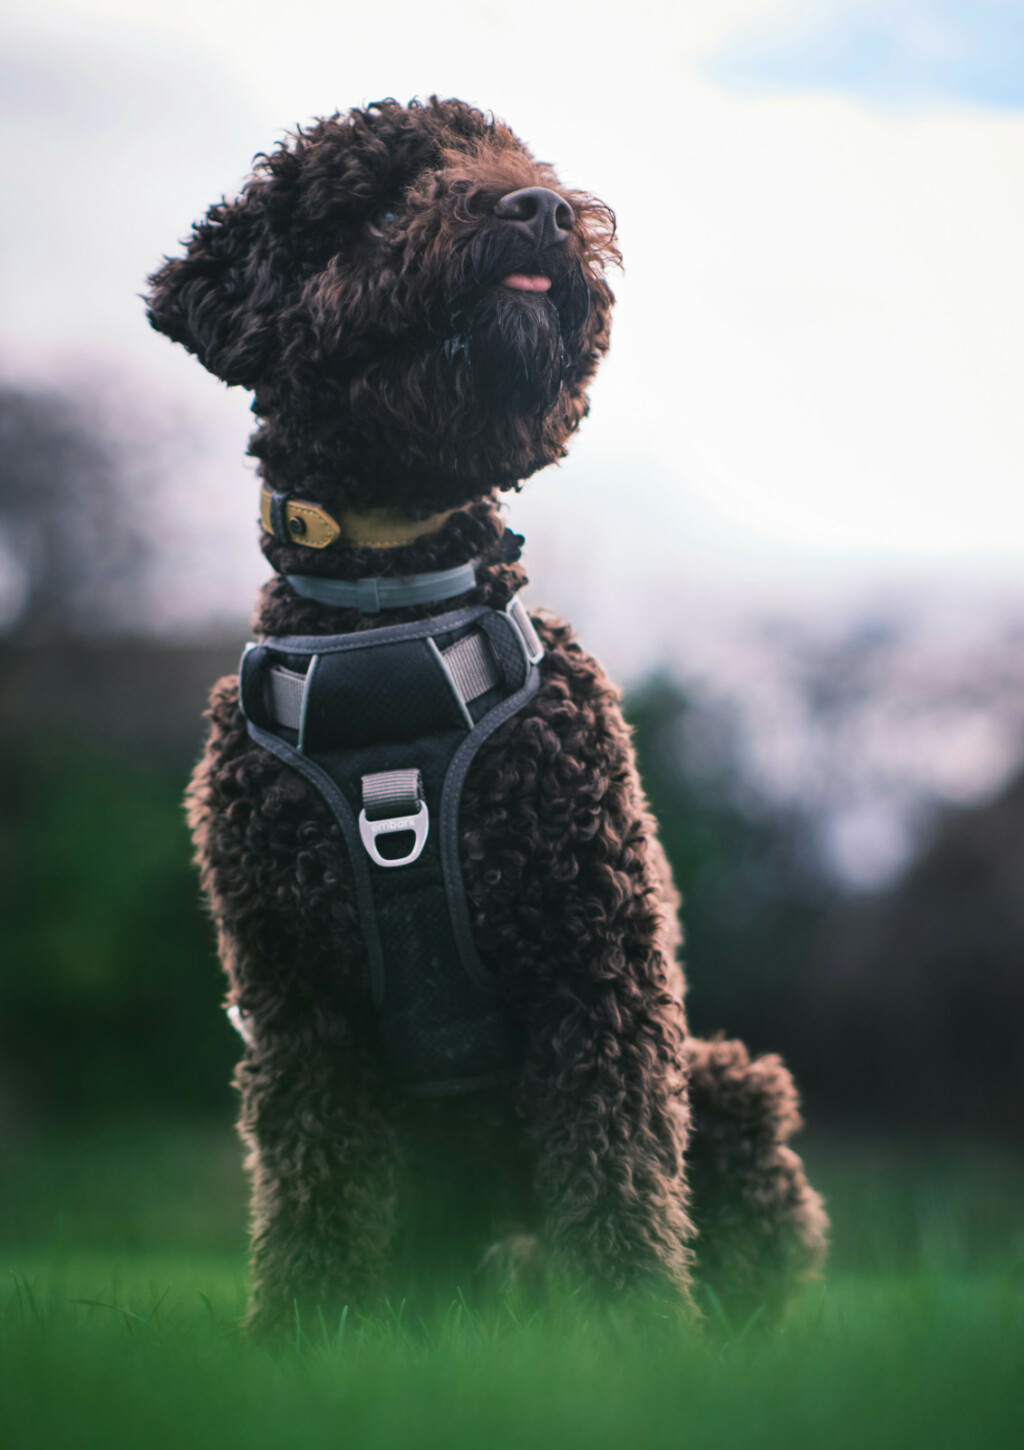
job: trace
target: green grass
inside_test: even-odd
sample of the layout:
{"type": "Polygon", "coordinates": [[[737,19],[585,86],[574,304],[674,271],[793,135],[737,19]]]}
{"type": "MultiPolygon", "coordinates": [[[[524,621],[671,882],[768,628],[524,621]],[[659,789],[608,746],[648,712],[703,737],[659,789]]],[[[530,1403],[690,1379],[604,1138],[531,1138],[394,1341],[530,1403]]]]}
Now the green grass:
{"type": "Polygon", "coordinates": [[[0,1219],[0,1444],[13,1450],[142,1447],[443,1447],[447,1450],[501,1450],[507,1447],[834,1447],[1017,1447],[1024,1428],[1024,1302],[1020,1167],[982,1154],[926,1157],[862,1150],[816,1155],[815,1176],[829,1190],[837,1243],[827,1284],[809,1289],[778,1332],[711,1321],[703,1334],[668,1318],[587,1314],[567,1303],[527,1317],[508,1305],[483,1313],[470,1309],[455,1284],[448,1301],[424,1317],[400,1302],[384,1317],[298,1324],[291,1347],[274,1357],[244,1341],[236,1327],[245,1296],[244,1201],[234,1146],[225,1134],[162,1130],[23,1144],[5,1154],[0,1219]]]}

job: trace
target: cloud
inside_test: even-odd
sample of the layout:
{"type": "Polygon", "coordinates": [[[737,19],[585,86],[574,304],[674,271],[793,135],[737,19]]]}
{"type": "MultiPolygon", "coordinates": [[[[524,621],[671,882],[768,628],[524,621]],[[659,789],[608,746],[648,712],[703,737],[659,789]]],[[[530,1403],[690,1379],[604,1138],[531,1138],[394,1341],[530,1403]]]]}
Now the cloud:
{"type": "Polygon", "coordinates": [[[709,57],[705,71],[719,82],[794,90],[830,90],[881,103],[911,106],[950,102],[1001,109],[1024,109],[1024,9],[1019,0],[901,0],[841,0],[837,3],[804,2],[748,29],[709,57]]]}
{"type": "Polygon", "coordinates": [[[113,334],[146,336],[138,294],[147,273],[212,199],[241,180],[264,132],[244,85],[197,46],[190,48],[145,25],[76,27],[73,18],[59,35],[10,32],[0,37],[0,179],[7,205],[4,332],[7,351],[30,357],[43,349],[100,343],[113,334]]]}
{"type": "MultiPolygon", "coordinates": [[[[124,374],[149,396],[195,410],[218,443],[182,518],[195,521],[196,542],[178,553],[197,560],[212,518],[239,568],[233,584],[221,566],[193,596],[243,594],[239,574],[258,563],[252,540],[248,395],[221,387],[181,350],[149,331],[137,295],[148,271],[213,199],[239,185],[254,151],[271,146],[288,124],[364,95],[442,90],[495,107],[572,183],[592,189],[617,208],[626,262],[610,357],[595,388],[593,413],[565,465],[536,480],[512,505],[512,524],[527,531],[537,592],[579,618],[607,618],[596,639],[621,625],[624,651],[663,647],[649,609],[653,591],[664,588],[678,620],[681,580],[706,604],[728,585],[753,597],[808,580],[827,592],[846,580],[912,572],[1020,580],[1024,531],[1024,417],[1019,398],[1024,299],[1019,258],[1024,247],[1024,115],[990,106],[869,107],[834,90],[756,91],[711,83],[700,70],[703,55],[793,9],[783,0],[724,0],[720,9],[643,0],[629,13],[570,0],[551,23],[541,0],[510,9],[487,0],[460,0],[456,43],[410,0],[348,14],[321,0],[301,0],[284,29],[273,0],[185,0],[144,26],[135,14],[142,0],[80,0],[48,10],[42,0],[7,46],[19,73],[0,132],[0,171],[9,213],[0,366],[46,378],[73,359],[124,374]]],[[[895,26],[877,6],[813,11],[895,26]]],[[[893,4],[904,18],[924,13],[918,0],[893,4]]]]}

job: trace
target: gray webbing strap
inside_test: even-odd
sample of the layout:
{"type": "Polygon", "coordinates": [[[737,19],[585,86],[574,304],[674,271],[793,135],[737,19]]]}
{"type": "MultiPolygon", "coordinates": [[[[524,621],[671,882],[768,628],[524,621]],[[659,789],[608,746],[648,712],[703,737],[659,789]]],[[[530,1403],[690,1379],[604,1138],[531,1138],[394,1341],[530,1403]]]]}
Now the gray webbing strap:
{"type": "Polygon", "coordinates": [[[369,821],[389,817],[414,815],[423,796],[422,779],[419,769],[402,769],[362,775],[362,790],[363,808],[369,821]]]}
{"type": "Polygon", "coordinates": [[[271,711],[278,723],[293,729],[299,728],[306,675],[284,668],[274,668],[269,671],[271,702],[271,711]]]}
{"type": "Polygon", "coordinates": [[[440,653],[464,703],[468,703],[486,692],[500,682],[500,677],[492,654],[485,636],[477,631],[467,635],[440,653]]]}
{"type": "Polygon", "coordinates": [[[446,601],[476,588],[476,561],[470,561],[447,570],[427,571],[412,575],[405,579],[374,576],[348,581],[297,574],[285,575],[295,592],[304,597],[335,607],[359,609],[362,613],[376,613],[384,609],[446,601]]]}
{"type": "MultiPolygon", "coordinates": [[[[479,631],[474,631],[439,653],[455,689],[465,706],[501,683],[502,677],[485,635],[479,631]]],[[[304,690],[307,676],[283,667],[275,667],[268,670],[271,711],[278,725],[297,730],[300,726],[304,690]]]]}
{"type": "Polygon", "coordinates": [[[522,639],[529,664],[538,664],[543,657],[546,650],[520,597],[515,594],[506,608],[506,612],[516,626],[522,639]]]}
{"type": "Polygon", "coordinates": [[[363,806],[358,819],[360,838],[371,859],[381,868],[393,869],[414,863],[424,851],[430,826],[430,814],[424,797],[421,772],[414,768],[372,773],[361,777],[363,806]],[[382,842],[389,837],[406,842],[411,833],[412,845],[404,853],[383,855],[380,848],[382,842]]]}

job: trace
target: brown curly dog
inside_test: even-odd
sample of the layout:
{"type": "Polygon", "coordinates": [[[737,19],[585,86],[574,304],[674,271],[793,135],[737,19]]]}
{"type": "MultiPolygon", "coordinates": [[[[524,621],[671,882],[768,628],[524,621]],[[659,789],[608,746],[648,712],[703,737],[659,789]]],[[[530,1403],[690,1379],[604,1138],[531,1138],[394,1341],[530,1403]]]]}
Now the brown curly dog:
{"type": "MultiPolygon", "coordinates": [[[[607,1294],[651,1289],[690,1304],[696,1277],[727,1305],[771,1308],[821,1260],[827,1219],[786,1140],[799,1124],[792,1081],[778,1058],[750,1059],[741,1044],[687,1037],[675,891],[638,778],[617,690],[564,623],[543,613],[532,620],[545,648],[534,696],[483,741],[464,781],[456,846],[473,940],[521,1045],[514,1071],[472,1091],[411,1091],[381,1046],[380,1017],[350,844],[320,790],[251,734],[233,677],[213,690],[210,739],[189,791],[190,821],[233,1003],[249,1042],[236,1074],[253,1185],[253,1324],[271,1329],[309,1308],[369,1304],[388,1292],[419,1222],[452,1229],[447,1203],[459,1201],[456,1238],[476,1264],[607,1294]]],[[[390,100],[316,122],[258,161],[239,198],[213,205],[186,245],[151,277],[149,319],[226,383],[252,389],[259,426],[251,442],[265,490],[262,548],[274,571],[255,612],[257,638],[344,636],[483,604],[502,611],[525,582],[520,537],[503,527],[497,496],[560,457],[587,409],[586,388],[607,348],[612,297],[604,271],[618,261],[612,212],[591,196],[564,188],[506,127],[460,101],[435,99],[406,107],[390,100]],[[473,562],[476,577],[459,597],[371,612],[300,593],[290,576],[316,581],[406,581],[473,562]],[[303,530],[326,522],[334,534],[321,548],[303,530]]]]}

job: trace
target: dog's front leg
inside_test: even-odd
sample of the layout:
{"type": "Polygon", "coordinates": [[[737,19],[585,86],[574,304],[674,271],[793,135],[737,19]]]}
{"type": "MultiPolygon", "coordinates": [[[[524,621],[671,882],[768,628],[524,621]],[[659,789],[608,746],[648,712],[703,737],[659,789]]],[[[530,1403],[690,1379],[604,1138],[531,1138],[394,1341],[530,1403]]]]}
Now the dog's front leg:
{"type": "Polygon", "coordinates": [[[467,782],[465,798],[467,877],[478,941],[497,972],[504,996],[529,1033],[520,1100],[537,1152],[536,1176],[548,1261],[567,1284],[614,1291],[649,1286],[688,1303],[692,1253],[684,1161],[689,1121],[683,1044],[686,1030],[674,888],[638,781],[629,734],[615,692],[598,664],[578,648],[566,626],[544,618],[536,620],[546,646],[541,687],[528,712],[497,734],[467,782]]]}
{"type": "Polygon", "coordinates": [[[544,1214],[550,1266],[566,1287],[611,1291],[650,1290],[689,1303],[693,1228],[688,1214],[684,1162],[689,1117],[681,1059],[681,1035],[673,1022],[674,1004],[658,990],[659,963],[644,960],[629,967],[628,942],[608,943],[595,963],[595,977],[585,983],[563,980],[533,1034],[524,1081],[524,1095],[538,1148],[537,1184],[544,1214]]]}
{"type": "Polygon", "coordinates": [[[362,1307],[381,1293],[384,1264],[392,1244],[395,1212],[396,1151],[393,1131],[380,1105],[380,1092],[372,1066],[345,1046],[311,1037],[287,1042],[261,1036],[258,1030],[235,1075],[242,1094],[240,1130],[249,1148],[248,1166],[252,1176],[252,1247],[253,1297],[247,1326],[260,1333],[294,1332],[297,1325],[318,1333],[321,1314],[332,1329],[346,1306],[362,1307]]]}

